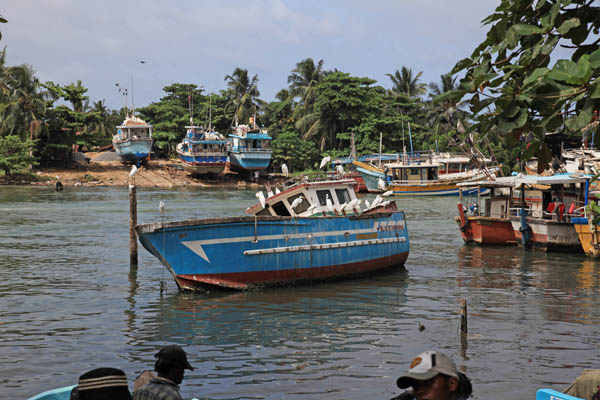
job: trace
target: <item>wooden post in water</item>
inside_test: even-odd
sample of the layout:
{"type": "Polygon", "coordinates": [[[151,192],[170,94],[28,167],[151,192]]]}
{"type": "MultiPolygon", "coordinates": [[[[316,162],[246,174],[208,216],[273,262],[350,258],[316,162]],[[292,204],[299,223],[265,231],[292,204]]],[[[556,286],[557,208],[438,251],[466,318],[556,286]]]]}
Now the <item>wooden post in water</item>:
{"type": "Polygon", "coordinates": [[[136,237],[135,227],[137,224],[137,209],[136,186],[133,184],[129,184],[129,209],[130,213],[129,218],[129,234],[130,242],[129,240],[130,254],[130,265],[138,265],[137,235],[136,237]]]}
{"type": "Polygon", "coordinates": [[[461,311],[460,326],[461,336],[466,336],[467,332],[467,304],[465,299],[461,300],[461,311]]]}

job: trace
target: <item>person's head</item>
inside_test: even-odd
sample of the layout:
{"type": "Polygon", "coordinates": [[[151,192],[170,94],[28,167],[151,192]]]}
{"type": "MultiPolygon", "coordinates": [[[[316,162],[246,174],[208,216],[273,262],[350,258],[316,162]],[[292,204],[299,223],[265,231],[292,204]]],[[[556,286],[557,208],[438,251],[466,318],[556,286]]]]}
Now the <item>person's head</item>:
{"type": "Polygon", "coordinates": [[[436,351],[427,351],[420,354],[412,360],[408,372],[397,379],[398,388],[405,389],[412,386],[415,396],[419,400],[450,400],[465,399],[469,397],[472,392],[471,385],[467,377],[463,374],[458,372],[456,366],[452,360],[444,354],[436,351]]]}
{"type": "Polygon", "coordinates": [[[131,400],[132,398],[128,388],[127,378],[124,372],[116,368],[105,367],[92,370],[85,373],[79,377],[78,385],[72,391],[70,396],[71,400],[99,400],[103,399],[126,400],[131,400]]]}
{"type": "Polygon", "coordinates": [[[185,369],[193,370],[194,369],[189,363],[185,352],[179,345],[168,345],[161,348],[155,355],[156,360],[155,365],[155,370],[159,376],[167,378],[178,384],[182,383],[185,369]]]}

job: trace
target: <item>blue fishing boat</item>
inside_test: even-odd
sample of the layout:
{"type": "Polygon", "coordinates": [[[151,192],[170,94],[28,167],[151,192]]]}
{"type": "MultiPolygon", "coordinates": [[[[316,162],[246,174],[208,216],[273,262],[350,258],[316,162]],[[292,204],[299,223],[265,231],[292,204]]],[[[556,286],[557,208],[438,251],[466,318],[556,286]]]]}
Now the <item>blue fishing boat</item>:
{"type": "Polygon", "coordinates": [[[374,272],[381,269],[402,266],[409,255],[409,241],[404,212],[397,209],[396,204],[378,197],[363,209],[352,187],[353,179],[315,182],[300,182],[268,194],[257,193],[259,202],[246,210],[247,216],[136,225],[136,231],[141,244],[162,262],[171,273],[180,289],[205,290],[215,287],[245,289],[343,277],[374,272]]]}
{"type": "Polygon", "coordinates": [[[176,151],[183,163],[184,169],[194,174],[201,174],[212,173],[217,174],[223,171],[226,165],[227,159],[227,147],[228,141],[223,135],[210,129],[207,130],[202,127],[192,125],[186,127],[186,134],[182,142],[178,144],[176,151]]]}
{"type": "Polygon", "coordinates": [[[153,141],[152,136],[152,126],[148,124],[138,117],[134,116],[133,112],[128,112],[127,116],[122,125],[117,127],[117,132],[113,137],[112,142],[115,150],[122,160],[138,164],[149,156],[152,146],[153,141]]]}
{"type": "Polygon", "coordinates": [[[254,172],[266,169],[270,163],[272,152],[270,145],[272,138],[268,134],[267,129],[258,128],[253,119],[249,125],[240,125],[236,126],[234,132],[228,136],[231,138],[231,147],[228,153],[229,157],[229,168],[233,171],[244,173],[254,172]]]}

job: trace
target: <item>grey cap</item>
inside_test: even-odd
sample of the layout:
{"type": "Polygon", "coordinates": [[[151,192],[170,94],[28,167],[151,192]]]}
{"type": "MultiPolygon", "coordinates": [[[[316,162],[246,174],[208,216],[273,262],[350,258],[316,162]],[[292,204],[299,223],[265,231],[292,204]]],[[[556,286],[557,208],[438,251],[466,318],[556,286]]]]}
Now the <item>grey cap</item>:
{"type": "Polygon", "coordinates": [[[439,374],[442,374],[453,377],[458,378],[458,372],[455,364],[449,357],[442,353],[435,351],[427,351],[420,354],[412,360],[409,369],[407,373],[398,378],[397,383],[398,387],[404,389],[412,386],[415,380],[424,381],[432,378],[439,374]]]}

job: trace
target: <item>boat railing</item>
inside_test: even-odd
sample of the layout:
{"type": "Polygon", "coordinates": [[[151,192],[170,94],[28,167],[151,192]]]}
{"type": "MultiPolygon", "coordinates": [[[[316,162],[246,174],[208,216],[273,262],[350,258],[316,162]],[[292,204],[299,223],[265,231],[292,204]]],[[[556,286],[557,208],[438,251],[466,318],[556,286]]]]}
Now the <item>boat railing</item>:
{"type": "Polygon", "coordinates": [[[272,152],[272,149],[268,148],[256,148],[238,147],[234,147],[231,151],[248,152],[272,152]]]}

